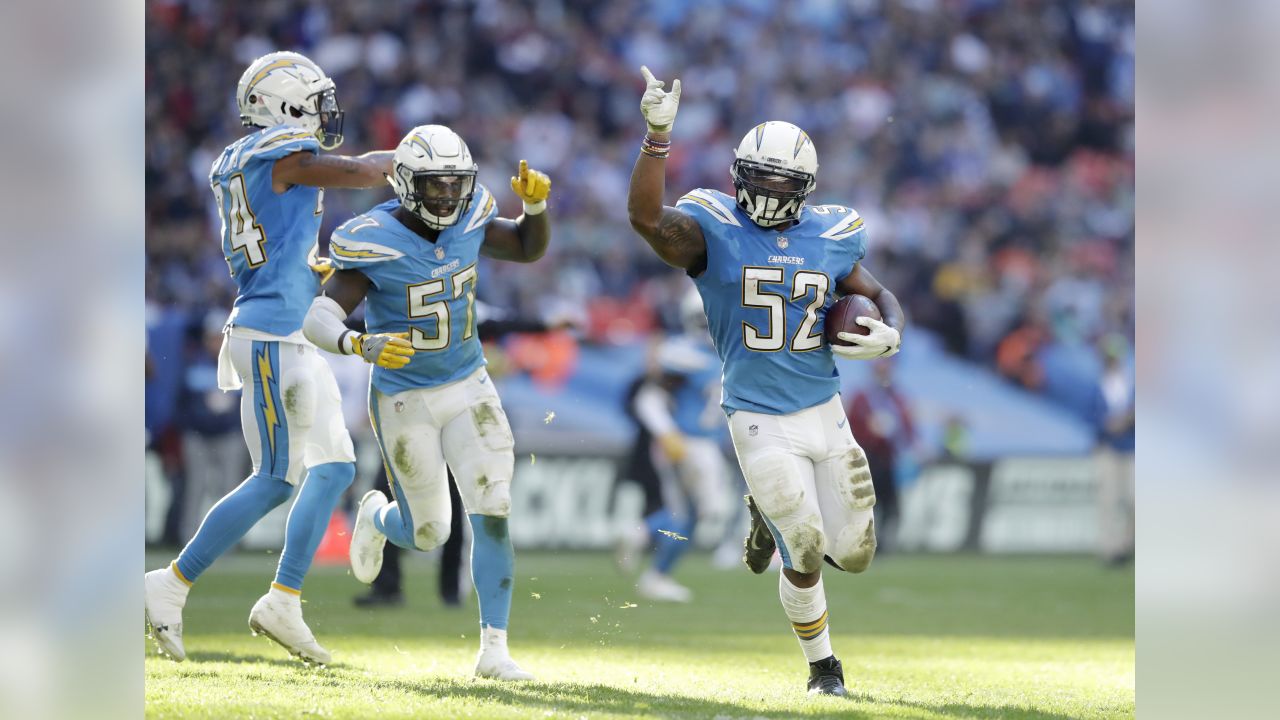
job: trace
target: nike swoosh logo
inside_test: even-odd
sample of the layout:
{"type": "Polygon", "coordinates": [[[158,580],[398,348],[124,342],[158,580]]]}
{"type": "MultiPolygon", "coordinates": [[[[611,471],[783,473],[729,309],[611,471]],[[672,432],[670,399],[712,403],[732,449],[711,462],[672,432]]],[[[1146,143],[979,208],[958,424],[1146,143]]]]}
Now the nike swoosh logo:
{"type": "Polygon", "coordinates": [[[844,427],[846,423],[846,419],[842,419],[842,420],[838,422],[837,426],[838,428],[842,428],[844,427]]]}

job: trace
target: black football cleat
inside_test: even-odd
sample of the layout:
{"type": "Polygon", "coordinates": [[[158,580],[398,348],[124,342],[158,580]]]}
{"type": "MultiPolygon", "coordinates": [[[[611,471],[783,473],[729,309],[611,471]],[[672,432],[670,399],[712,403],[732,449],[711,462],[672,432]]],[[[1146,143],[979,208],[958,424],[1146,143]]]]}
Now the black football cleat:
{"type": "Polygon", "coordinates": [[[776,547],[774,538],[756,505],[752,496],[749,494],[744,496],[751,518],[750,528],[745,543],[744,563],[750,571],[756,574],[764,573],[770,566],[776,547]]]}
{"type": "Polygon", "coordinates": [[[833,656],[810,663],[810,676],[808,682],[808,692],[812,695],[819,695],[846,696],[847,692],[845,687],[841,663],[833,656]]]}
{"type": "Polygon", "coordinates": [[[374,590],[364,595],[357,596],[352,600],[357,607],[366,608],[375,608],[398,607],[402,606],[406,603],[403,595],[400,591],[392,592],[382,592],[374,590]]]}

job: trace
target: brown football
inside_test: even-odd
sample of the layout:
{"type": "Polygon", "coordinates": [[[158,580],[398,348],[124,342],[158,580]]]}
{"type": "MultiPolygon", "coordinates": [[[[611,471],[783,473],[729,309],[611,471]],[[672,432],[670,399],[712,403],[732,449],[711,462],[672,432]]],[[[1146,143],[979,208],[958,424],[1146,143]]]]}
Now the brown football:
{"type": "Polygon", "coordinates": [[[866,335],[871,331],[855,321],[860,317],[869,317],[882,321],[881,314],[874,302],[865,296],[853,294],[845,296],[836,302],[827,310],[824,321],[824,334],[828,344],[839,345],[851,345],[852,343],[839,339],[836,334],[843,332],[866,335]]]}

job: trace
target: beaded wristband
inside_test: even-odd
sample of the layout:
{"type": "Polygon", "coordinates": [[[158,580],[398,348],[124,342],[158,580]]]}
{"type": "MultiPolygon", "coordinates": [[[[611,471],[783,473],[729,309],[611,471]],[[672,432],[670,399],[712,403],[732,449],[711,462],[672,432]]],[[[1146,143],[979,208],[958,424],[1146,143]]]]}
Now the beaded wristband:
{"type": "Polygon", "coordinates": [[[671,144],[670,141],[658,141],[651,139],[647,134],[642,141],[641,152],[652,157],[660,159],[665,159],[669,156],[671,144]]]}

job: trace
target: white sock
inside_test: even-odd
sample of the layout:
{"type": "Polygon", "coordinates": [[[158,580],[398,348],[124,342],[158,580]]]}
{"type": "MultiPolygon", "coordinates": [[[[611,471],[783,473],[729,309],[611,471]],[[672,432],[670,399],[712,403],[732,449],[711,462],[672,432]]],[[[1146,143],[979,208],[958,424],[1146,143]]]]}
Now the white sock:
{"type": "Polygon", "coordinates": [[[277,583],[272,583],[269,593],[272,597],[300,607],[300,592],[285,589],[277,583]]]}
{"type": "Polygon", "coordinates": [[[779,593],[784,610],[790,621],[807,661],[811,663],[833,655],[827,621],[827,605],[823,583],[821,577],[812,588],[798,588],[787,579],[785,572],[780,572],[779,593]]]}
{"type": "Polygon", "coordinates": [[[164,574],[165,584],[174,595],[180,597],[184,602],[188,595],[191,585],[184,580],[176,566],[176,561],[168,567],[169,572],[164,574]]]}
{"type": "Polygon", "coordinates": [[[480,637],[480,651],[484,652],[490,649],[500,650],[502,652],[507,652],[507,630],[493,627],[482,626],[480,637]]]}

